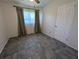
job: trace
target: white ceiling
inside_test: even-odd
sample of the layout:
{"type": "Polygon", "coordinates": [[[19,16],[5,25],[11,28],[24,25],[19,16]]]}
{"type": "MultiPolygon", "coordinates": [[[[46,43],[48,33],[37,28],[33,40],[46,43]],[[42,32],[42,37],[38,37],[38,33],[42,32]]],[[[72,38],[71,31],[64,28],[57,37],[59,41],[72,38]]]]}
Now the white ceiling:
{"type": "Polygon", "coordinates": [[[13,5],[20,5],[24,6],[22,5],[29,7],[35,7],[33,6],[39,7],[43,7],[47,4],[53,1],[54,0],[40,0],[40,4],[35,3],[37,2],[32,2],[29,0],[0,0],[0,2],[7,2],[12,4],[13,5]]]}

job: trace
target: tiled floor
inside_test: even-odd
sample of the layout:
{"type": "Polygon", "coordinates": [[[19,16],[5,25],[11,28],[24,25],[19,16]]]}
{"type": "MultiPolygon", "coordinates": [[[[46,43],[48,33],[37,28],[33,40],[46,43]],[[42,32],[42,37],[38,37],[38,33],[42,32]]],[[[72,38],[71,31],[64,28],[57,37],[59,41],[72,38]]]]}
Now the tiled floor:
{"type": "Polygon", "coordinates": [[[26,37],[17,38],[11,39],[9,40],[2,53],[0,56],[0,59],[77,59],[77,51],[75,51],[75,50],[60,42],[52,38],[50,38],[50,37],[40,33],[40,34],[27,35],[26,37]]]}

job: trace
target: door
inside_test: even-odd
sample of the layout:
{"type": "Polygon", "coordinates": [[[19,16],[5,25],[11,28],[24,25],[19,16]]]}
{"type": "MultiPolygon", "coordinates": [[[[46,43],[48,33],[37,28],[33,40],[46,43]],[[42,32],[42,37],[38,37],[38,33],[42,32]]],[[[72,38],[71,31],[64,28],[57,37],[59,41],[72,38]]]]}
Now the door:
{"type": "Polygon", "coordinates": [[[69,3],[71,4],[67,4],[59,7],[58,10],[56,22],[55,29],[55,35],[54,35],[56,39],[61,40],[59,41],[65,42],[68,36],[69,31],[72,23],[73,21],[73,17],[74,13],[73,15],[74,11],[74,8],[73,3],[69,3]]]}

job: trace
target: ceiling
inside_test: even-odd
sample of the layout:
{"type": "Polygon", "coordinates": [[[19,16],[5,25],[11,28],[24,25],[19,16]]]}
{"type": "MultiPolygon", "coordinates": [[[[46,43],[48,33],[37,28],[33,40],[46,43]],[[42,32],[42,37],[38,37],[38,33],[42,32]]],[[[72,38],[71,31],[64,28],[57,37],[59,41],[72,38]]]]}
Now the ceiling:
{"type": "Polygon", "coordinates": [[[28,7],[35,7],[33,6],[38,7],[40,7],[38,8],[43,7],[47,4],[53,1],[54,0],[40,0],[40,4],[38,4],[35,2],[34,1],[32,2],[29,0],[0,0],[0,2],[4,2],[11,3],[13,5],[20,5],[28,7]]]}

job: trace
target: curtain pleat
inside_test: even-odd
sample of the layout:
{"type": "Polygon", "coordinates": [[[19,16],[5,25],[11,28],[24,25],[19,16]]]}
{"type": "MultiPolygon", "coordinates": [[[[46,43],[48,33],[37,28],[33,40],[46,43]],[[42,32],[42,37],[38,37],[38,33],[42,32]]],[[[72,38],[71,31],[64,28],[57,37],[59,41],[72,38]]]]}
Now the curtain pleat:
{"type": "Polygon", "coordinates": [[[18,19],[18,36],[22,36],[26,35],[26,30],[24,20],[23,13],[23,9],[19,7],[16,7],[18,19]]]}
{"type": "Polygon", "coordinates": [[[39,14],[39,10],[35,10],[35,33],[40,33],[41,32],[40,23],[39,14]]]}

